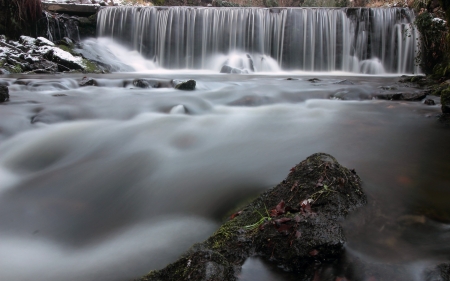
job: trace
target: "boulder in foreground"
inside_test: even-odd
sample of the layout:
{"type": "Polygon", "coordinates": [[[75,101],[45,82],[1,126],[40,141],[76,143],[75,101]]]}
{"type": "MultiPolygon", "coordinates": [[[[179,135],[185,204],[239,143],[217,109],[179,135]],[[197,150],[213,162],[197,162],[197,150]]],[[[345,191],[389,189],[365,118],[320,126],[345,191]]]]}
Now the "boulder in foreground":
{"type": "Polygon", "coordinates": [[[340,165],[332,156],[322,153],[312,155],[291,169],[286,179],[275,187],[265,192],[242,210],[232,215],[229,221],[225,223],[207,240],[194,246],[177,261],[163,269],[151,272],[138,280],[144,281],[181,280],[235,280],[243,264],[248,257],[257,256],[267,260],[288,271],[298,272],[306,280],[312,280],[319,264],[324,265],[332,263],[342,254],[345,241],[343,230],[339,222],[350,212],[365,204],[366,197],[362,190],[360,180],[356,173],[340,165]]]}

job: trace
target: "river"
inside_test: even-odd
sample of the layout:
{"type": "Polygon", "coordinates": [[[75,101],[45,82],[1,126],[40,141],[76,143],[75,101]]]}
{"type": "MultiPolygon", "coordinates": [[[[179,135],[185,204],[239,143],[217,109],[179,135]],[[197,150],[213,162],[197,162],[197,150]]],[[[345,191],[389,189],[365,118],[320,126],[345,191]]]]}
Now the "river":
{"type": "MultiPolygon", "coordinates": [[[[385,204],[377,219],[365,224],[364,209],[351,217],[345,229],[348,234],[347,252],[366,261],[405,265],[412,280],[420,280],[425,267],[449,260],[450,149],[448,145],[450,131],[437,122],[440,105],[429,106],[421,102],[378,100],[380,94],[417,91],[411,83],[399,83],[401,75],[414,69],[408,61],[397,57],[395,66],[388,54],[376,64],[382,67],[378,75],[361,75],[369,58],[359,57],[355,68],[341,69],[342,61],[331,68],[316,63],[317,69],[284,69],[282,58],[262,53],[270,63],[256,66],[260,70],[246,74],[219,74],[221,64],[232,61],[233,56],[223,56],[208,68],[197,67],[166,61],[169,69],[160,67],[164,62],[140,50],[131,51],[105,39],[84,41],[87,52],[118,68],[116,73],[88,75],[97,81],[98,86],[79,87],[84,74],[32,75],[10,75],[0,77],[0,82],[10,87],[10,101],[0,104],[0,261],[0,279],[11,281],[27,280],[58,281],[130,280],[174,261],[195,242],[200,242],[213,233],[233,209],[283,180],[292,167],[313,153],[324,152],[331,154],[343,165],[356,170],[369,197],[369,205],[376,200],[385,204]],[[183,91],[172,88],[137,88],[132,83],[137,78],[165,81],[195,79],[195,91],[183,91]],[[361,235],[354,235],[356,225],[365,225],[361,235]],[[115,60],[105,54],[107,49],[116,55],[115,60]],[[122,72],[123,67],[136,72],[122,72]],[[147,62],[139,53],[151,58],[147,62]]],[[[286,275],[256,259],[251,259],[244,265],[240,280],[293,280],[295,275],[286,275]]],[[[213,62],[206,57],[211,51],[202,51],[204,62],[213,62]]],[[[243,52],[236,55],[240,61],[249,57],[243,52]]]]}

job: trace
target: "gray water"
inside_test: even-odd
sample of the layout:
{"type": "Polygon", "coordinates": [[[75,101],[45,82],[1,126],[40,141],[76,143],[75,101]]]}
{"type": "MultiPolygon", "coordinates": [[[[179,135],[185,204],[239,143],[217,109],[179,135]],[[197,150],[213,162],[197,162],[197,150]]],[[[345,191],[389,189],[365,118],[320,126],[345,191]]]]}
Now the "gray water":
{"type": "Polygon", "coordinates": [[[253,72],[287,70],[316,71],[340,71],[371,74],[399,73],[404,74],[420,73],[420,69],[415,65],[414,60],[418,50],[418,34],[412,24],[415,17],[413,11],[405,8],[381,8],[377,9],[359,8],[231,8],[184,7],[115,7],[101,10],[98,15],[98,36],[113,38],[152,60],[160,67],[171,69],[204,69],[219,70],[222,65],[226,64],[253,72]]]}
{"type": "MultiPolygon", "coordinates": [[[[349,239],[348,250],[368,260],[404,263],[410,267],[412,276],[419,276],[424,266],[437,260],[449,260],[449,225],[428,219],[423,224],[427,230],[412,225],[401,228],[401,215],[413,213],[412,206],[419,205],[449,213],[450,188],[448,131],[435,123],[440,106],[427,106],[420,102],[382,101],[374,98],[377,94],[389,91],[415,91],[410,85],[397,83],[400,77],[279,74],[267,75],[228,75],[195,73],[167,72],[163,74],[121,73],[95,76],[100,87],[78,87],[82,75],[26,76],[8,76],[1,79],[9,85],[11,100],[0,105],[0,246],[0,279],[9,281],[30,280],[46,281],[75,280],[128,280],[172,262],[191,245],[208,237],[239,202],[256,195],[284,179],[290,168],[314,152],[327,152],[334,156],[346,167],[357,169],[368,195],[386,199],[386,212],[393,206],[405,209],[404,213],[387,213],[399,223],[380,231],[349,239]],[[165,79],[195,79],[198,87],[193,92],[171,89],[142,89],[133,87],[131,81],[137,77],[165,79]],[[307,80],[318,77],[320,81],[313,83],[307,80]]],[[[241,280],[284,280],[279,272],[268,272],[264,264],[250,260],[244,267],[241,280]]]]}

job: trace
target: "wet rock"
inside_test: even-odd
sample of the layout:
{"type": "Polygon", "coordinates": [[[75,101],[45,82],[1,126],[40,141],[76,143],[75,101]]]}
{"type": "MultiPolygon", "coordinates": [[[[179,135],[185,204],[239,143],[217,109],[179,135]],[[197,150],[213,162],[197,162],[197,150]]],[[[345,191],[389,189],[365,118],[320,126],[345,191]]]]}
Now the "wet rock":
{"type": "Polygon", "coordinates": [[[9,88],[7,86],[1,85],[0,86],[0,103],[4,102],[9,100],[9,88]]]}
{"type": "Polygon", "coordinates": [[[73,48],[74,47],[74,43],[70,38],[66,37],[64,37],[64,38],[56,42],[57,45],[61,45],[66,46],[70,48],[73,48]]]}
{"type": "Polygon", "coordinates": [[[235,74],[244,74],[249,73],[245,70],[244,70],[236,68],[226,65],[225,65],[221,68],[220,73],[235,74]]]}
{"type": "Polygon", "coordinates": [[[345,79],[345,80],[340,81],[333,84],[346,85],[353,85],[355,84],[351,81],[345,79]]]}
{"type": "Polygon", "coordinates": [[[35,73],[54,73],[58,71],[58,66],[56,63],[46,60],[41,60],[39,61],[34,63],[30,65],[30,69],[35,73]]]}
{"type": "Polygon", "coordinates": [[[296,78],[287,77],[289,78],[287,78],[285,79],[289,81],[296,80],[300,80],[296,78]]]}
{"type": "Polygon", "coordinates": [[[7,70],[3,68],[0,68],[0,75],[4,75],[9,74],[11,73],[7,70]]]}
{"type": "Polygon", "coordinates": [[[380,86],[379,88],[383,90],[397,90],[397,87],[393,86],[380,86]]]}
{"type": "Polygon", "coordinates": [[[414,101],[419,101],[423,100],[426,96],[427,94],[424,92],[414,92],[412,93],[386,93],[388,94],[383,93],[376,96],[380,99],[389,100],[395,100],[414,101]]]}
{"type": "Polygon", "coordinates": [[[441,95],[441,107],[442,113],[446,114],[450,113],[450,87],[446,88],[447,89],[442,90],[441,95]]]}
{"type": "Polygon", "coordinates": [[[98,84],[96,80],[92,78],[87,77],[83,77],[81,81],[80,80],[79,85],[80,87],[89,86],[98,86],[98,84]]]}
{"type": "Polygon", "coordinates": [[[237,100],[233,101],[227,104],[234,106],[258,106],[262,105],[269,104],[273,103],[273,101],[270,97],[264,96],[245,96],[237,100]]]}
{"type": "Polygon", "coordinates": [[[424,102],[425,105],[435,105],[435,104],[434,100],[430,99],[425,99],[424,102]]]}
{"type": "Polygon", "coordinates": [[[196,85],[196,81],[194,80],[189,80],[185,81],[180,81],[182,82],[174,81],[174,85],[175,84],[174,88],[180,90],[195,90],[196,85]]]}
{"type": "Polygon", "coordinates": [[[307,80],[310,82],[315,83],[321,81],[320,79],[316,78],[312,78],[307,80]]]}
{"type": "Polygon", "coordinates": [[[425,281],[450,281],[450,263],[445,263],[447,264],[441,264],[437,266],[429,268],[424,273],[425,281]]]}
{"type": "Polygon", "coordinates": [[[317,270],[334,262],[343,252],[345,237],[340,222],[352,211],[366,203],[366,198],[361,188],[361,182],[356,173],[340,165],[332,156],[322,153],[312,155],[291,169],[286,179],[275,187],[267,191],[239,212],[235,214],[204,242],[195,245],[177,261],[161,270],[151,272],[139,280],[145,281],[156,280],[236,280],[236,275],[247,258],[256,255],[273,263],[287,271],[294,271],[303,276],[303,280],[313,280],[317,270]]]}
{"type": "Polygon", "coordinates": [[[154,84],[153,85],[148,81],[144,79],[135,79],[132,83],[135,87],[142,88],[153,88],[154,84]]]}

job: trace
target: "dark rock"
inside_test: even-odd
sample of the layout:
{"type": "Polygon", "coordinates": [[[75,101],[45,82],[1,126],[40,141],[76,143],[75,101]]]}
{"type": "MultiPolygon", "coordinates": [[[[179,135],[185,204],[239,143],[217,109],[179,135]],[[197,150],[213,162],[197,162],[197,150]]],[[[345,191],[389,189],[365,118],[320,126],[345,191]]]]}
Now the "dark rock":
{"type": "Polygon", "coordinates": [[[220,73],[235,74],[241,74],[248,73],[247,71],[236,68],[226,65],[225,65],[221,68],[220,73]]]}
{"type": "Polygon", "coordinates": [[[135,87],[142,88],[153,88],[154,85],[150,84],[149,81],[148,81],[144,79],[135,79],[132,83],[135,87]]]}
{"type": "Polygon", "coordinates": [[[312,155],[291,169],[288,177],[275,187],[264,193],[225,223],[207,240],[194,246],[176,262],[161,270],[151,272],[139,280],[145,281],[182,280],[236,280],[236,275],[247,258],[256,255],[273,263],[287,271],[294,271],[302,275],[302,280],[312,280],[318,270],[331,264],[342,254],[345,237],[340,222],[352,211],[366,203],[366,198],[362,190],[359,177],[352,171],[340,165],[332,156],[322,153],[312,155]]]}
{"type": "Polygon", "coordinates": [[[61,45],[66,46],[72,48],[74,47],[74,43],[70,38],[66,37],[65,37],[55,43],[57,43],[57,45],[61,45]]]}
{"type": "Polygon", "coordinates": [[[245,96],[243,97],[238,99],[227,104],[234,106],[258,106],[262,105],[269,104],[273,103],[273,101],[270,97],[264,96],[245,96]]]}
{"type": "Polygon", "coordinates": [[[340,81],[333,84],[346,85],[353,85],[355,84],[351,81],[345,79],[345,80],[340,81]]]}
{"type": "Polygon", "coordinates": [[[442,90],[441,95],[441,107],[442,113],[446,114],[450,113],[450,87],[446,88],[447,89],[442,90]]]}
{"type": "Polygon", "coordinates": [[[81,81],[80,80],[79,85],[80,87],[89,86],[98,86],[98,84],[96,80],[92,78],[87,77],[83,77],[81,81]]]}
{"type": "Polygon", "coordinates": [[[380,94],[376,96],[380,99],[391,100],[395,100],[414,101],[418,101],[422,100],[426,97],[426,93],[424,92],[414,92],[412,93],[395,93],[389,94],[391,93],[385,94],[380,94]]]}
{"type": "Polygon", "coordinates": [[[286,78],[286,80],[290,81],[295,80],[299,80],[299,79],[288,77],[290,78],[286,78]]]}
{"type": "Polygon", "coordinates": [[[30,65],[30,69],[35,73],[53,73],[58,72],[58,66],[56,63],[43,59],[36,62],[34,62],[34,63],[30,65]]]}
{"type": "Polygon", "coordinates": [[[383,90],[397,90],[397,87],[391,86],[380,86],[379,88],[383,90]]]}
{"type": "Polygon", "coordinates": [[[401,95],[401,99],[407,101],[418,101],[422,100],[426,97],[426,93],[422,92],[418,92],[414,93],[402,93],[401,95]]]}
{"type": "Polygon", "coordinates": [[[437,266],[429,268],[425,271],[424,277],[425,277],[424,281],[450,281],[450,264],[446,263],[448,264],[441,264],[437,266]]]}
{"type": "Polygon", "coordinates": [[[435,105],[435,104],[434,100],[430,99],[425,99],[424,102],[425,105],[435,105]]]}
{"type": "Polygon", "coordinates": [[[6,86],[0,85],[0,103],[4,102],[9,100],[9,88],[6,86]]]}
{"type": "Polygon", "coordinates": [[[307,80],[313,83],[315,83],[321,81],[320,79],[316,78],[312,78],[307,80]]]}
{"type": "Polygon", "coordinates": [[[176,82],[174,80],[175,85],[174,88],[180,90],[195,90],[196,85],[196,81],[194,80],[186,80],[188,81],[176,82]]]}

